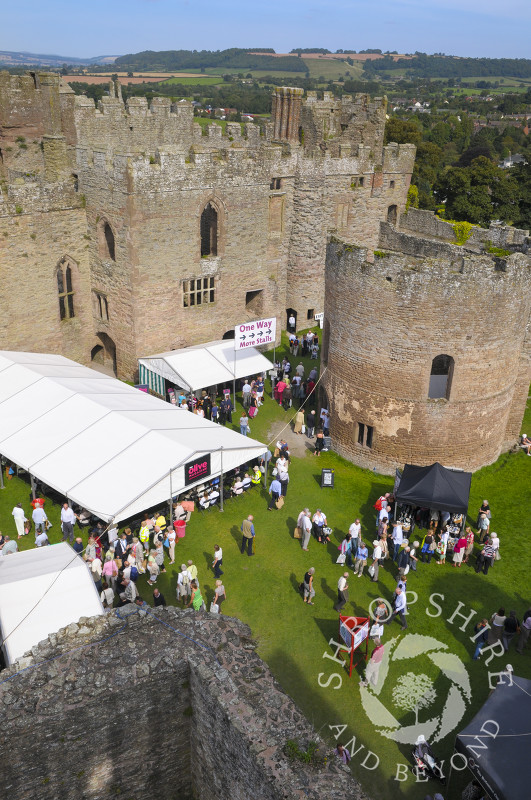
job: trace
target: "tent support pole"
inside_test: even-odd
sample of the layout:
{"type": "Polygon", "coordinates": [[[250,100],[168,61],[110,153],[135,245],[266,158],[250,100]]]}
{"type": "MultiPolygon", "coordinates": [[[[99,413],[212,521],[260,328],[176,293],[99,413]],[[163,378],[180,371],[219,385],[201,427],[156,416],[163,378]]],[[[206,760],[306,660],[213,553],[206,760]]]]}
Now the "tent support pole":
{"type": "Polygon", "coordinates": [[[236,369],[236,346],[234,350],[233,374],[233,408],[234,414],[236,411],[236,375],[235,377],[236,369]]]}
{"type": "Polygon", "coordinates": [[[223,448],[221,445],[220,450],[220,512],[224,512],[223,488],[224,484],[223,461],[223,448]]]}
{"type": "Polygon", "coordinates": [[[170,496],[169,499],[169,516],[170,528],[173,528],[173,502],[172,479],[172,472],[170,468],[169,473],[170,496]]]}
{"type": "Polygon", "coordinates": [[[449,787],[451,777],[452,773],[452,763],[450,759],[450,762],[449,773],[446,785],[447,786],[449,787]]]}
{"type": "Polygon", "coordinates": [[[5,489],[4,478],[4,470],[5,464],[2,458],[0,458],[0,489],[5,489]]]}
{"type": "Polygon", "coordinates": [[[35,500],[36,496],[35,480],[32,474],[30,472],[30,476],[31,490],[33,500],[35,500]]]}

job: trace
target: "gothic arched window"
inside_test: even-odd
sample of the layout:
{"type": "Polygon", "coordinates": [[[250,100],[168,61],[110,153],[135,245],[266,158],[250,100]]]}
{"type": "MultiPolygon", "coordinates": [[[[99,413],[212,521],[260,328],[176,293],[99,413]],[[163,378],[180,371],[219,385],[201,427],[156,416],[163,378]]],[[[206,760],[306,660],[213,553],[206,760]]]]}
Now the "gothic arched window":
{"type": "Polygon", "coordinates": [[[218,212],[212,203],[208,203],[202,212],[200,224],[201,246],[201,257],[217,256],[218,246],[218,212]]]}
{"type": "Polygon", "coordinates": [[[62,258],[56,269],[56,275],[60,315],[60,320],[70,319],[75,316],[74,307],[74,301],[73,278],[72,266],[67,258],[62,258]]]}

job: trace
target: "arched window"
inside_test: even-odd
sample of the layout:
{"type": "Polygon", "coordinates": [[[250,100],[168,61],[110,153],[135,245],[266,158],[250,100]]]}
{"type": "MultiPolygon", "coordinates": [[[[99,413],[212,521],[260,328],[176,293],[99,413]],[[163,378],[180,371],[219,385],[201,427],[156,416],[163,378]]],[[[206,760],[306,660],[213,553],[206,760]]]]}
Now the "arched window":
{"type": "Polygon", "coordinates": [[[67,258],[63,258],[59,263],[56,270],[56,275],[60,315],[60,320],[70,319],[75,316],[74,307],[73,275],[71,266],[67,258]]]}
{"type": "Polygon", "coordinates": [[[398,212],[397,205],[392,205],[388,207],[387,216],[387,221],[389,224],[396,225],[398,212]]]}
{"type": "Polygon", "coordinates": [[[432,362],[429,386],[429,399],[449,399],[454,365],[454,361],[452,357],[447,355],[442,354],[435,357],[432,362]]]}
{"type": "Polygon", "coordinates": [[[100,224],[98,240],[99,238],[99,246],[100,256],[104,259],[109,259],[115,262],[115,239],[113,231],[110,225],[107,221],[103,220],[100,224]]]}
{"type": "Polygon", "coordinates": [[[217,256],[218,234],[218,213],[215,207],[209,202],[202,212],[200,224],[201,246],[201,257],[217,256]]]}

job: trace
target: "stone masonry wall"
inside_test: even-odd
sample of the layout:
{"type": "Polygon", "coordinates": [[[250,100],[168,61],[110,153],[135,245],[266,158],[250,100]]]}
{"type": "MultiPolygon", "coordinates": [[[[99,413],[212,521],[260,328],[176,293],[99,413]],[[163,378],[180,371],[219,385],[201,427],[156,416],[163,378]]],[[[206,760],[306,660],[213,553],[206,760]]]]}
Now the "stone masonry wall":
{"type": "Polygon", "coordinates": [[[388,473],[407,462],[421,465],[435,461],[472,471],[494,461],[509,444],[508,433],[514,434],[515,420],[522,408],[523,387],[531,381],[528,356],[524,362],[525,324],[530,319],[531,301],[528,290],[531,259],[517,252],[505,261],[472,253],[452,245],[442,245],[440,256],[405,255],[395,252],[379,253],[372,264],[366,260],[366,250],[334,241],[328,246],[325,316],[330,324],[324,385],[330,400],[335,447],[341,454],[365,467],[375,467],[388,473]],[[444,353],[455,361],[449,399],[428,400],[428,390],[433,357],[444,353]],[[374,427],[372,448],[358,443],[358,423],[374,427]]]}
{"type": "Polygon", "coordinates": [[[214,123],[203,130],[195,121],[189,101],[172,102],[167,98],[130,98],[124,105],[119,85],[114,83],[97,107],[89,97],[77,96],[55,75],[40,73],[12,77],[3,72],[0,76],[0,213],[2,268],[7,288],[3,295],[2,346],[32,350],[49,349],[88,364],[105,353],[105,366],[112,366],[114,352],[118,378],[135,379],[138,357],[223,337],[236,324],[262,316],[275,316],[285,328],[287,308],[294,308],[300,329],[324,306],[324,265],[327,234],[335,233],[375,249],[381,225],[392,207],[397,221],[404,209],[416,150],[410,145],[383,145],[386,100],[361,95],[336,99],[329,93],[303,98],[298,90],[285,89],[286,96],[301,104],[301,123],[308,131],[298,141],[298,108],[277,104],[263,137],[257,125],[228,123],[224,131],[214,123]],[[60,321],[54,269],[64,254],[75,261],[75,319],[60,321]],[[213,276],[216,302],[191,308],[183,304],[183,281],[213,276]],[[218,211],[218,254],[201,258],[200,217],[208,202],[218,211]],[[109,225],[114,238],[114,259],[104,247],[104,225],[109,225]],[[99,295],[109,314],[100,314],[99,295]]]}
{"type": "Polygon", "coordinates": [[[303,800],[367,800],[346,769],[333,760],[318,772],[288,761],[282,750],[287,739],[319,741],[318,737],[255,653],[248,627],[233,619],[171,608],[158,609],[156,614],[129,605],[111,615],[82,620],[51,636],[0,675],[0,703],[3,724],[0,733],[0,745],[9,758],[3,758],[0,773],[4,794],[24,800],[37,797],[43,800],[100,800],[119,795],[134,800],[155,796],[163,800],[217,800],[222,796],[240,800],[303,800]]]}

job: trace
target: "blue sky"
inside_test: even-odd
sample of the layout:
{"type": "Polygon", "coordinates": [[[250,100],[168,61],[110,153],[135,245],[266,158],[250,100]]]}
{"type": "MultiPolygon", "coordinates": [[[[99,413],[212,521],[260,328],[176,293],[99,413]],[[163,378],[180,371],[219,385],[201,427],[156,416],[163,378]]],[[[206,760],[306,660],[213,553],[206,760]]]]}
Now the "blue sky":
{"type": "Polygon", "coordinates": [[[326,47],[332,50],[378,48],[385,50],[439,52],[457,55],[522,58],[530,58],[531,6],[529,0],[399,0],[290,0],[267,0],[257,3],[250,0],[119,0],[89,0],[85,4],[80,0],[27,0],[3,6],[0,34],[0,50],[16,50],[84,57],[152,50],[183,49],[223,49],[229,47],[273,47],[278,52],[286,52],[295,47],[326,47]]]}

